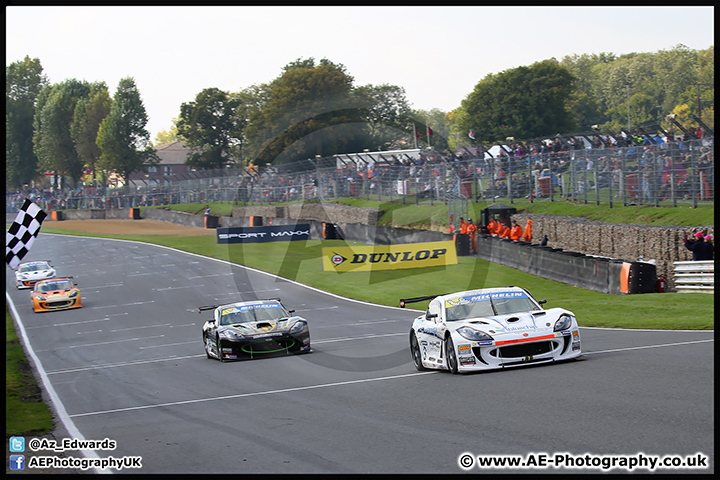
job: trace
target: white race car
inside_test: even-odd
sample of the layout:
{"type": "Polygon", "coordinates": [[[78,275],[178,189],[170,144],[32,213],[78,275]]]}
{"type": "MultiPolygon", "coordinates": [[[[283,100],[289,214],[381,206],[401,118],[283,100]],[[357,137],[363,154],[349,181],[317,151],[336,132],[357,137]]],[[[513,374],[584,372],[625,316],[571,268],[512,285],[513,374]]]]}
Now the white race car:
{"type": "Polygon", "coordinates": [[[21,263],[18,267],[15,273],[16,279],[16,286],[18,289],[31,288],[40,280],[56,277],[56,270],[46,261],[35,261],[33,262],[21,263]]]}
{"type": "Polygon", "coordinates": [[[435,369],[449,370],[453,373],[477,371],[572,359],[581,356],[581,344],[577,320],[572,312],[561,308],[542,309],[545,300],[539,302],[525,289],[513,286],[505,288],[486,288],[436,296],[427,296],[399,300],[402,308],[408,303],[430,300],[427,311],[414,320],[409,338],[413,363],[418,370],[435,369]]]}

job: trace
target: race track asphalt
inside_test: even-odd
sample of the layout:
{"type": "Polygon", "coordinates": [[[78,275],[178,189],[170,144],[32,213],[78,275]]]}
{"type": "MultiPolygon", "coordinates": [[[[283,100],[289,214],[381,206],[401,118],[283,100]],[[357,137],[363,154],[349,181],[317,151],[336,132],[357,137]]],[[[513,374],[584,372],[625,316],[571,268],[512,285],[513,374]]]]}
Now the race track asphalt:
{"type": "Polygon", "coordinates": [[[50,259],[60,275],[73,275],[83,295],[83,309],[33,314],[28,290],[15,290],[13,271],[6,269],[7,299],[14,305],[21,328],[62,423],[60,427],[69,439],[114,440],[116,449],[72,452],[77,458],[140,458],[142,469],[123,469],[122,473],[552,473],[556,467],[534,468],[541,459],[562,463],[557,471],[598,474],[605,456],[627,458],[705,455],[706,469],[656,469],[661,473],[714,472],[714,332],[637,331],[581,328],[583,358],[572,362],[455,376],[445,372],[417,372],[411,364],[407,334],[416,311],[365,304],[326,294],[267,274],[167,248],[132,242],[41,233],[25,261],[50,259]],[[205,358],[200,329],[209,312],[198,315],[197,306],[279,296],[286,306],[309,320],[313,349],[312,354],[227,363],[205,358]],[[501,459],[516,456],[531,464],[518,468],[479,468],[479,456],[501,459]]]}

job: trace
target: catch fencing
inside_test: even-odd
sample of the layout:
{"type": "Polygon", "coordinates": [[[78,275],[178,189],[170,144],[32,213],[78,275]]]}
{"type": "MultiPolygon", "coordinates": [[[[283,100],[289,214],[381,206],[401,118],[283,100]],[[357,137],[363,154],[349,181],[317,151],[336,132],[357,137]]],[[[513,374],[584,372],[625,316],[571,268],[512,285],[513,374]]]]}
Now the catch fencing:
{"type": "MultiPolygon", "coordinates": [[[[255,169],[229,169],[205,172],[192,178],[164,177],[151,183],[143,181],[130,182],[127,189],[107,190],[105,195],[91,194],[84,188],[61,194],[37,193],[34,199],[47,210],[123,208],[186,203],[230,203],[240,205],[256,205],[304,201],[328,201],[351,197],[388,202],[396,201],[419,204],[451,203],[460,199],[477,202],[485,200],[512,204],[516,201],[567,200],[588,203],[616,205],[695,206],[714,202],[714,142],[710,139],[688,141],[665,148],[655,145],[601,149],[582,149],[534,154],[473,157],[458,157],[425,150],[417,159],[388,157],[383,162],[369,163],[328,157],[305,163],[309,169],[298,171],[297,165],[255,169]]],[[[25,194],[6,195],[6,212],[17,212],[25,194]]]]}

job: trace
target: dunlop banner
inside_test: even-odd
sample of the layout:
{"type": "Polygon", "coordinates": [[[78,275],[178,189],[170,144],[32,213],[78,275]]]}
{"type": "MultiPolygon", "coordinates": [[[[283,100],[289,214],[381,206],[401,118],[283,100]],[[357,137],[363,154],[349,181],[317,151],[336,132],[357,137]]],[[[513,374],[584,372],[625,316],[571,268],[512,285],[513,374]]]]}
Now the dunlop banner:
{"type": "Polygon", "coordinates": [[[233,243],[259,243],[281,241],[310,240],[310,224],[299,224],[297,225],[288,225],[253,227],[241,227],[217,228],[216,234],[218,244],[233,243]]]}
{"type": "Polygon", "coordinates": [[[452,241],[412,244],[339,247],[326,247],[322,249],[323,270],[341,272],[358,271],[389,270],[458,264],[455,246],[452,241]]]}

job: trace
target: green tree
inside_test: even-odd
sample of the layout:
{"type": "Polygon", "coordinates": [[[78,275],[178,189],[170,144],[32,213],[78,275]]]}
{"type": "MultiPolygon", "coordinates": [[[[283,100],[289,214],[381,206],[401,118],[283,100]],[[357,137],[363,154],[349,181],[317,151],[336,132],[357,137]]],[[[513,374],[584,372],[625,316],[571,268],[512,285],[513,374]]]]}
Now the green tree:
{"type": "Polygon", "coordinates": [[[90,86],[87,82],[74,79],[69,79],[64,82],[50,86],[46,96],[42,96],[42,108],[36,111],[36,117],[40,117],[33,137],[34,151],[38,158],[39,170],[54,171],[58,173],[58,177],[70,177],[75,186],[82,176],[83,163],[78,154],[71,133],[71,126],[73,122],[76,105],[78,101],[87,97],[90,91],[90,86]]]}
{"type": "Polygon", "coordinates": [[[437,108],[429,110],[418,110],[413,112],[415,128],[419,138],[418,142],[418,146],[426,146],[429,140],[429,145],[433,150],[444,151],[450,149],[449,140],[452,131],[452,123],[447,113],[437,108]],[[428,127],[433,134],[427,135],[428,127]]]}
{"type": "Polygon", "coordinates": [[[179,141],[177,124],[179,120],[175,117],[172,122],[173,122],[172,126],[167,130],[163,130],[157,133],[155,136],[153,143],[154,146],[161,145],[177,141],[179,141]]]}
{"type": "Polygon", "coordinates": [[[198,94],[194,102],[183,103],[177,125],[179,136],[185,139],[191,150],[191,155],[186,164],[203,169],[216,169],[236,162],[236,153],[239,149],[243,139],[243,132],[246,121],[242,116],[236,115],[236,111],[240,106],[240,97],[225,92],[216,88],[206,88],[198,94]]]}
{"type": "Polygon", "coordinates": [[[362,98],[352,95],[352,77],[346,73],[344,66],[335,64],[324,58],[318,64],[311,58],[293,62],[284,68],[284,73],[260,91],[267,93],[260,101],[263,108],[253,109],[248,126],[245,130],[248,144],[246,154],[250,162],[261,165],[268,163],[282,164],[319,155],[323,156],[351,151],[361,147],[362,142],[358,142],[364,127],[363,108],[367,106],[362,98]]]}
{"type": "Polygon", "coordinates": [[[714,48],[695,52],[682,44],[673,48],[652,53],[631,53],[616,57],[612,54],[569,56],[564,58],[562,63],[577,79],[575,92],[572,96],[570,109],[583,130],[590,124],[601,124],[603,130],[613,130],[627,127],[629,110],[631,127],[660,123],[667,129],[669,124],[662,119],[678,106],[689,105],[692,114],[697,112],[697,93],[700,92],[701,110],[711,110],[714,104],[714,48]]]}
{"type": "Polygon", "coordinates": [[[91,84],[89,97],[78,100],[75,109],[71,129],[71,133],[78,156],[83,165],[92,171],[94,183],[98,177],[96,170],[96,165],[102,153],[96,142],[100,124],[110,112],[112,103],[107,86],[104,82],[91,84]]]}
{"type": "Polygon", "coordinates": [[[109,172],[114,172],[124,180],[125,190],[129,189],[128,179],[131,173],[138,171],[146,171],[147,166],[159,164],[159,159],[150,145],[149,134],[145,127],[147,123],[147,114],[134,80],[130,76],[120,80],[114,96],[110,113],[100,124],[97,139],[97,143],[102,153],[98,163],[100,168],[109,172]]]}
{"type": "Polygon", "coordinates": [[[400,142],[408,138],[408,128],[411,123],[412,112],[405,95],[405,91],[402,87],[386,84],[375,86],[371,84],[354,89],[353,94],[365,100],[367,107],[363,110],[369,138],[366,145],[373,150],[379,150],[396,148],[400,142]]]}
{"type": "Polygon", "coordinates": [[[48,83],[39,59],[26,56],[22,61],[14,62],[6,67],[6,187],[19,187],[30,182],[35,177],[38,163],[38,159],[33,150],[33,125],[36,101],[41,91],[48,83]]]}
{"type": "Polygon", "coordinates": [[[573,86],[574,77],[554,59],[538,62],[529,67],[523,66],[485,77],[463,101],[461,106],[465,112],[461,126],[464,131],[473,130],[479,142],[503,141],[508,136],[519,138],[531,138],[574,130],[575,126],[568,105],[573,86]]]}

